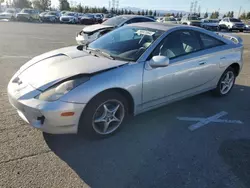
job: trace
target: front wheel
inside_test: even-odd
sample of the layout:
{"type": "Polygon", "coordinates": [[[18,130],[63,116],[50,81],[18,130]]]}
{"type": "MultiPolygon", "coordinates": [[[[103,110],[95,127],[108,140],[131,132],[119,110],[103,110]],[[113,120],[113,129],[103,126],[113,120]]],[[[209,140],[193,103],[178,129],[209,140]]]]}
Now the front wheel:
{"type": "Polygon", "coordinates": [[[83,113],[79,123],[79,133],[83,133],[84,137],[90,138],[99,137],[107,137],[111,135],[116,132],[121,126],[127,116],[128,112],[128,108],[127,101],[122,95],[116,92],[106,92],[97,96],[90,101],[83,113]]]}
{"type": "Polygon", "coordinates": [[[234,69],[231,67],[229,67],[223,74],[220,79],[217,85],[217,88],[213,91],[215,95],[220,96],[225,96],[229,94],[233,87],[234,86],[236,77],[234,69]]]}

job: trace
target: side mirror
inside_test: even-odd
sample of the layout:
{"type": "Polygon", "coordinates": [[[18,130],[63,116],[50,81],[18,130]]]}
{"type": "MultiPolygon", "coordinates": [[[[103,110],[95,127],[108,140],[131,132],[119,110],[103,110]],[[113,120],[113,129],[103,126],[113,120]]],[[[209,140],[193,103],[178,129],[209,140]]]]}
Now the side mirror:
{"type": "Polygon", "coordinates": [[[165,56],[162,56],[158,55],[160,56],[154,56],[149,62],[149,64],[152,68],[165,67],[169,65],[169,58],[165,56]]]}

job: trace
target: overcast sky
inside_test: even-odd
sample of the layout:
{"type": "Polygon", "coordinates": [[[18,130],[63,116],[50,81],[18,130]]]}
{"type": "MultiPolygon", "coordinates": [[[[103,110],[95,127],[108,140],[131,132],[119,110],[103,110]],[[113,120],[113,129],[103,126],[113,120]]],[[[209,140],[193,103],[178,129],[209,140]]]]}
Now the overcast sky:
{"type": "MultiPolygon", "coordinates": [[[[127,6],[140,8],[145,9],[170,10],[178,10],[189,11],[190,9],[190,2],[193,0],[120,0],[120,7],[127,7],[127,6]]],[[[230,10],[232,10],[236,12],[238,12],[240,8],[241,5],[242,7],[242,11],[250,11],[250,0],[199,0],[198,3],[201,7],[201,12],[205,12],[207,8],[209,12],[220,9],[220,12],[224,13],[230,10]]],[[[110,0],[83,0],[85,1],[77,0],[67,0],[70,2],[81,3],[85,5],[92,6],[97,6],[101,7],[104,6],[108,7],[109,1],[110,0]]],[[[58,0],[52,0],[52,4],[54,5],[58,4],[58,0]]]]}

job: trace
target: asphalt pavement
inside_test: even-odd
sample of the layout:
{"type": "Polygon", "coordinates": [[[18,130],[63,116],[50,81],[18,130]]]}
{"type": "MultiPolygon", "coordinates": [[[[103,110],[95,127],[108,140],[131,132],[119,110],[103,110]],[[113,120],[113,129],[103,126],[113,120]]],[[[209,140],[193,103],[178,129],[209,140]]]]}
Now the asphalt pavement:
{"type": "Polygon", "coordinates": [[[235,86],[229,96],[222,98],[216,98],[209,92],[139,115],[129,120],[118,133],[108,139],[96,140],[87,140],[77,135],[52,135],[43,133],[31,127],[20,119],[15,111],[8,102],[6,90],[9,80],[19,67],[33,57],[50,50],[75,44],[75,34],[84,26],[76,25],[20,23],[11,22],[0,22],[0,154],[0,187],[34,187],[63,188],[74,187],[121,188],[125,187],[190,188],[250,188],[250,77],[250,33],[239,33],[243,40],[245,49],[244,56],[245,63],[242,71],[236,82],[235,86]],[[190,118],[203,119],[206,123],[196,129],[189,128],[199,122],[190,118]],[[220,118],[208,118],[220,115],[220,118]]]}

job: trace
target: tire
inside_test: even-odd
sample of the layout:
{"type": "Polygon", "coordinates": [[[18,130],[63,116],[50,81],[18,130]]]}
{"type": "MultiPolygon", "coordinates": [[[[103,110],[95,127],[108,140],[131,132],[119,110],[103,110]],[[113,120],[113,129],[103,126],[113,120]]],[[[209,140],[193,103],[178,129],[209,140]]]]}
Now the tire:
{"type": "Polygon", "coordinates": [[[88,139],[101,138],[105,138],[110,136],[117,132],[120,128],[126,119],[128,115],[128,103],[125,97],[119,93],[114,91],[108,91],[98,95],[95,97],[88,103],[81,116],[78,127],[78,133],[83,136],[83,137],[88,139]],[[124,114],[119,117],[116,117],[122,119],[120,123],[114,121],[110,123],[106,133],[102,132],[105,129],[103,120],[106,118],[109,118],[108,115],[104,116],[105,113],[101,112],[102,111],[98,112],[99,110],[104,109],[103,105],[106,104],[107,108],[110,110],[108,105],[109,101],[111,103],[119,103],[120,107],[119,108],[116,112],[114,112],[115,116],[120,115],[120,113],[123,109],[124,114]],[[99,122],[95,123],[94,119],[99,122]],[[101,117],[105,117],[104,119],[101,117]]]}
{"type": "Polygon", "coordinates": [[[224,96],[228,95],[231,91],[234,86],[236,78],[235,70],[231,67],[229,67],[229,69],[228,67],[222,75],[217,85],[216,89],[213,90],[214,95],[217,96],[221,97],[224,96]],[[232,74],[233,78],[232,82],[232,86],[231,83],[229,89],[225,92],[221,91],[223,90],[222,87],[225,78],[229,73],[232,74]]]}

